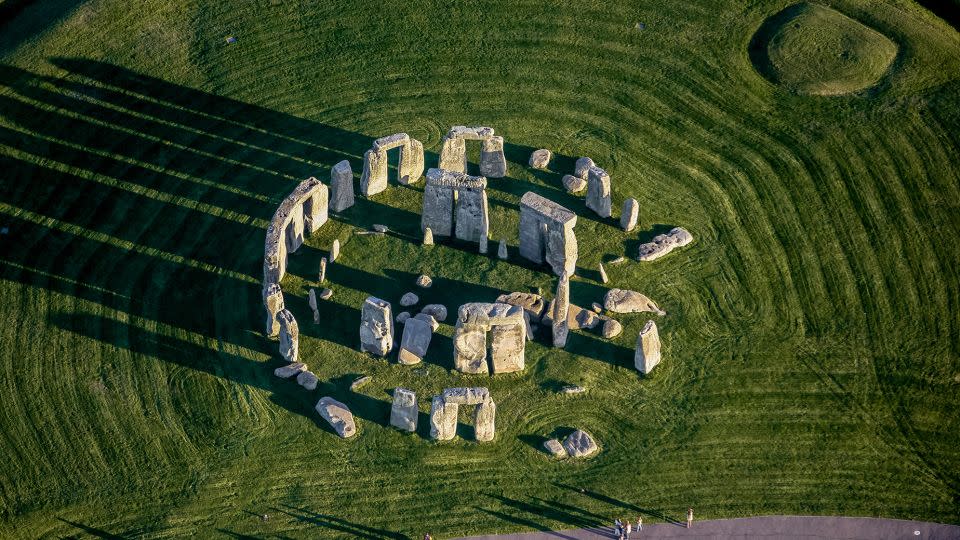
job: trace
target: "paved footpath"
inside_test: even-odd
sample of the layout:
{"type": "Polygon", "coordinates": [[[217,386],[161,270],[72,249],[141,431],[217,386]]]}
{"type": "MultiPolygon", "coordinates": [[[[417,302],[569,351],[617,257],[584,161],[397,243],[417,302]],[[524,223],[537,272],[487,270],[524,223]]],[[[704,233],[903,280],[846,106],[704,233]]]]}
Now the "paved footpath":
{"type": "MultiPolygon", "coordinates": [[[[686,529],[686,523],[680,524],[668,523],[644,524],[642,532],[632,532],[630,540],[663,539],[772,539],[811,540],[821,539],[852,540],[960,540],[960,526],[892,519],[870,518],[796,516],[767,516],[760,517],[699,521],[695,520],[691,529],[686,529]]],[[[559,539],[578,540],[615,538],[612,526],[604,528],[477,536],[467,537],[472,540],[555,540],[559,539]]]]}

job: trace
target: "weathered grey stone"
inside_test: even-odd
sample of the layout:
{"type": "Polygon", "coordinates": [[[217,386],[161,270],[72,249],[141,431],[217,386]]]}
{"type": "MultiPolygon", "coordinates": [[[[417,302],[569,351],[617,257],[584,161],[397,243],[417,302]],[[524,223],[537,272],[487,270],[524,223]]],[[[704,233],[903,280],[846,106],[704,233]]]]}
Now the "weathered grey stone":
{"type": "MultiPolygon", "coordinates": [[[[593,329],[599,325],[601,317],[591,310],[586,309],[574,304],[569,304],[567,312],[567,324],[568,330],[593,329]]],[[[545,326],[553,327],[553,314],[555,307],[555,299],[549,302],[540,323],[545,326]]]]}
{"type": "Polygon", "coordinates": [[[562,184],[568,193],[576,193],[581,191],[587,187],[587,181],[579,177],[572,175],[564,175],[562,178],[562,184]]]}
{"type": "Polygon", "coordinates": [[[326,274],[327,261],[327,257],[322,257],[319,265],[318,280],[318,284],[321,284],[325,282],[326,274]]]}
{"type": "MultiPolygon", "coordinates": [[[[600,318],[594,311],[580,308],[579,306],[575,306],[576,310],[576,314],[572,318],[576,321],[576,325],[572,328],[585,329],[592,329],[597,327],[600,322],[600,318]]],[[[568,316],[568,322],[571,317],[568,316]]]]}
{"type": "Polygon", "coordinates": [[[495,436],[495,424],[496,404],[490,399],[479,404],[474,411],[474,415],[475,437],[477,441],[484,442],[493,440],[495,436]]]}
{"type": "Polygon", "coordinates": [[[300,362],[294,362],[287,365],[275,369],[274,374],[280,378],[288,379],[299,374],[307,369],[306,365],[300,362]]]}
{"type": "Polygon", "coordinates": [[[609,262],[609,264],[614,265],[620,264],[626,261],[626,258],[623,256],[618,256],[618,257],[609,262]]]}
{"type": "Polygon", "coordinates": [[[455,436],[459,405],[477,405],[474,415],[475,429],[475,436],[478,441],[488,441],[493,439],[495,434],[495,416],[496,408],[487,388],[449,388],[444,390],[441,395],[434,397],[431,404],[431,437],[438,440],[449,440],[455,436]]]}
{"type": "Polygon", "coordinates": [[[395,320],[398,324],[404,324],[410,317],[411,319],[411,313],[405,311],[396,315],[395,320]]]}
{"type": "Polygon", "coordinates": [[[360,191],[362,195],[368,197],[379,193],[383,191],[387,188],[388,163],[386,151],[379,151],[371,149],[366,151],[364,155],[363,168],[360,183],[360,191]]]}
{"type": "Polygon", "coordinates": [[[432,285],[432,280],[429,276],[425,275],[419,275],[415,282],[418,287],[425,288],[430,288],[432,285]]]}
{"type": "Polygon", "coordinates": [[[604,268],[603,264],[602,263],[598,263],[599,274],[601,279],[601,282],[605,284],[608,283],[609,280],[604,268]]]}
{"type": "Polygon", "coordinates": [[[415,293],[411,292],[407,292],[401,297],[400,302],[400,306],[406,307],[413,306],[419,302],[419,297],[415,293]]]}
{"type": "Polygon", "coordinates": [[[519,232],[521,256],[536,263],[548,262],[555,274],[559,275],[565,271],[572,276],[575,270],[578,254],[577,241],[573,229],[576,224],[577,216],[565,208],[532,192],[527,192],[521,198],[519,232]]]}
{"type": "Polygon", "coordinates": [[[498,252],[497,254],[499,259],[504,260],[508,259],[508,254],[507,245],[505,240],[501,239],[498,246],[498,252]]]}
{"type": "Polygon", "coordinates": [[[282,309],[277,316],[280,324],[279,341],[279,351],[281,356],[287,361],[292,363],[298,361],[299,343],[299,331],[297,322],[291,312],[286,309],[282,309]]]}
{"type": "Polygon", "coordinates": [[[390,420],[391,425],[405,431],[411,432],[415,432],[417,428],[419,414],[418,401],[415,393],[411,390],[399,387],[394,389],[390,420]]]}
{"type": "Polygon", "coordinates": [[[653,320],[649,320],[642,329],[638,336],[635,354],[635,366],[637,370],[644,374],[650,373],[661,360],[660,343],[657,326],[653,320]]]}
{"type": "Polygon", "coordinates": [[[480,374],[488,374],[487,355],[487,344],[486,340],[487,328],[481,325],[464,324],[458,319],[453,338],[454,354],[454,368],[463,373],[480,374]]]}
{"type": "Polygon", "coordinates": [[[409,144],[411,138],[405,133],[397,133],[391,135],[380,137],[373,142],[371,149],[379,152],[383,152],[409,144]]]}
{"type": "Polygon", "coordinates": [[[368,376],[362,376],[358,378],[351,383],[350,390],[356,392],[361,388],[372,380],[372,376],[366,375],[368,376]]]}
{"type": "Polygon", "coordinates": [[[266,328],[265,332],[268,337],[273,337],[278,335],[280,331],[280,322],[277,317],[278,313],[285,309],[282,291],[278,283],[270,283],[262,290],[263,301],[266,311],[266,328]]]}
{"type": "Polygon", "coordinates": [[[529,316],[531,321],[539,324],[542,318],[546,305],[541,295],[532,293],[513,292],[511,293],[498,296],[495,302],[508,304],[522,307],[529,316]]]}
{"type": "Polygon", "coordinates": [[[460,307],[453,338],[454,346],[454,367],[464,373],[488,373],[487,356],[487,332],[492,332],[490,359],[495,373],[503,373],[522,370],[524,366],[524,356],[526,329],[522,307],[501,303],[468,303],[460,307]]]}
{"type": "Polygon", "coordinates": [[[348,407],[342,403],[330,397],[323,397],[318,402],[315,407],[318,412],[331,426],[340,437],[344,438],[348,438],[352,436],[356,433],[356,426],[354,418],[348,407]]]}
{"type": "Polygon", "coordinates": [[[556,439],[549,439],[543,442],[543,447],[547,453],[554,457],[562,458],[567,456],[567,453],[562,444],[556,439]]]}
{"type": "Polygon", "coordinates": [[[553,320],[552,329],[553,347],[564,348],[569,331],[567,320],[569,305],[569,279],[567,273],[563,272],[559,278],[553,306],[552,317],[553,320]]]}
{"type": "Polygon", "coordinates": [[[458,406],[453,403],[447,403],[441,395],[433,397],[431,403],[430,422],[431,426],[430,435],[432,439],[439,440],[450,440],[455,436],[456,430],[458,406]]]}
{"type": "Polygon", "coordinates": [[[466,172],[467,168],[466,147],[464,139],[456,136],[451,136],[448,134],[442,141],[440,156],[437,168],[455,172],[466,172]]]}
{"type": "Polygon", "coordinates": [[[507,172],[507,165],[504,153],[503,144],[503,138],[499,136],[494,136],[484,139],[483,138],[480,156],[480,169],[481,175],[490,178],[502,178],[506,176],[507,172]]]}
{"type": "Polygon", "coordinates": [[[486,191],[486,180],[484,179],[483,186],[478,188],[465,187],[457,189],[455,228],[455,236],[459,239],[472,242],[482,242],[487,239],[489,226],[488,205],[486,191]]]}
{"type": "Polygon", "coordinates": [[[279,284],[285,274],[289,255],[302,245],[305,233],[313,234],[327,219],[327,187],[314,177],[301,182],[284,200],[278,207],[273,216],[267,230],[264,246],[263,273],[263,287],[273,283],[279,284]]]}
{"type": "Polygon", "coordinates": [[[333,295],[333,290],[328,288],[324,288],[319,294],[319,299],[324,300],[329,300],[333,295]]]}
{"type": "Polygon", "coordinates": [[[545,169],[547,168],[552,157],[551,151],[547,149],[539,149],[532,152],[529,161],[529,167],[537,169],[545,169]]]}
{"type": "Polygon", "coordinates": [[[426,313],[420,313],[412,318],[423,321],[429,324],[433,333],[439,328],[439,324],[433,316],[426,313]]]}
{"type": "Polygon", "coordinates": [[[411,138],[404,132],[376,139],[371,148],[364,155],[364,166],[361,178],[361,193],[365,196],[370,196],[385,190],[388,184],[388,157],[387,150],[400,147],[400,157],[398,165],[398,182],[407,185],[417,182],[422,174],[424,166],[423,147],[421,142],[411,138]]]}
{"type": "Polygon", "coordinates": [[[318,377],[310,371],[302,371],[297,375],[296,382],[301,386],[307,390],[311,391],[316,389],[318,385],[318,377]]]}
{"type": "Polygon", "coordinates": [[[606,171],[596,166],[594,166],[589,169],[587,181],[588,182],[586,200],[586,206],[598,214],[601,218],[607,218],[611,216],[611,183],[610,178],[606,171]]]}
{"type": "Polygon", "coordinates": [[[598,447],[594,440],[587,432],[578,429],[569,435],[563,442],[563,446],[569,456],[574,457],[586,457],[596,452],[598,447]]]}
{"type": "Polygon", "coordinates": [[[409,185],[417,183],[422,176],[425,165],[423,144],[419,141],[411,138],[408,144],[401,147],[400,154],[400,163],[398,169],[398,180],[401,185],[409,185]]]}
{"type": "Polygon", "coordinates": [[[428,304],[421,309],[421,313],[424,313],[433,316],[437,321],[442,322],[446,320],[448,314],[447,309],[444,305],[440,304],[428,304]]]}
{"type": "Polygon", "coordinates": [[[421,221],[422,229],[430,228],[433,234],[445,236],[455,235],[458,239],[475,242],[483,242],[487,237],[489,230],[488,205],[486,191],[486,179],[441,169],[428,169],[424,194],[421,221]]]}
{"type": "Polygon", "coordinates": [[[361,350],[380,356],[386,356],[393,347],[393,335],[391,307],[389,302],[371,296],[366,299],[361,310],[361,324],[360,328],[361,350]]]}
{"type": "Polygon", "coordinates": [[[575,163],[575,167],[574,176],[586,180],[589,173],[589,169],[595,165],[592,159],[588,157],[582,157],[577,159],[575,163]]]}
{"type": "Polygon", "coordinates": [[[355,198],[353,172],[348,160],[343,160],[335,165],[331,170],[330,205],[331,209],[335,212],[341,212],[351,207],[355,204],[355,198]]]}
{"type": "Polygon", "coordinates": [[[608,311],[616,313],[626,313],[651,312],[661,316],[666,315],[653,301],[644,295],[635,291],[619,289],[614,288],[608,291],[605,296],[604,301],[604,308],[608,311]]]}
{"type": "Polygon", "coordinates": [[[528,312],[524,311],[523,315],[524,315],[525,328],[526,332],[526,337],[527,341],[531,341],[535,338],[534,327],[531,323],[530,316],[528,312]]]}
{"type": "Polygon", "coordinates": [[[622,333],[623,328],[621,324],[617,321],[613,319],[606,319],[603,324],[602,329],[602,336],[605,338],[610,339],[614,338],[618,336],[622,333]]]}
{"type": "Polygon", "coordinates": [[[381,233],[385,233],[389,231],[389,229],[386,225],[378,224],[374,224],[373,223],[372,228],[375,232],[381,233]]]}
{"type": "Polygon", "coordinates": [[[330,251],[327,258],[328,264],[336,261],[339,256],[340,250],[340,243],[338,239],[334,239],[332,243],[330,251]]]}
{"type": "Polygon", "coordinates": [[[603,306],[597,302],[593,302],[592,304],[591,302],[591,310],[598,314],[602,312],[603,306]]]}
{"type": "Polygon", "coordinates": [[[528,324],[521,310],[522,324],[493,325],[490,330],[490,351],[492,368],[494,374],[522,371],[525,367],[525,357],[524,353],[528,324]]]}
{"type": "Polygon", "coordinates": [[[486,254],[488,251],[488,237],[485,233],[484,235],[480,237],[479,244],[479,254],[486,254]]]}
{"type": "Polygon", "coordinates": [[[446,402],[459,405],[476,405],[484,402],[490,399],[489,389],[483,387],[456,387],[444,389],[441,395],[446,402]]]}
{"type": "Polygon", "coordinates": [[[580,394],[586,392],[586,390],[584,387],[577,385],[569,385],[561,388],[560,393],[569,395],[580,394]]]}
{"type": "Polygon", "coordinates": [[[651,261],[661,257],[669,253],[675,248],[684,246],[693,241],[692,235],[687,231],[681,227],[677,227],[665,234],[661,234],[654,237],[650,242],[643,244],[639,247],[639,255],[638,259],[641,261],[651,261]]]}
{"type": "Polygon", "coordinates": [[[406,365],[413,365],[421,362],[425,356],[432,338],[433,329],[429,323],[419,319],[411,318],[406,320],[403,331],[398,359],[399,363],[406,365]]]}
{"type": "Polygon", "coordinates": [[[629,198],[624,201],[621,212],[620,225],[623,230],[627,232],[631,232],[636,227],[639,214],[639,205],[637,200],[633,198],[629,198]]]}
{"type": "Polygon", "coordinates": [[[434,242],[432,230],[430,227],[426,227],[424,230],[423,242],[421,243],[425,246],[430,246],[434,245],[434,242]]]}
{"type": "Polygon", "coordinates": [[[314,323],[318,325],[320,316],[318,309],[317,298],[315,289],[311,288],[308,294],[308,302],[309,306],[313,312],[314,323]]]}

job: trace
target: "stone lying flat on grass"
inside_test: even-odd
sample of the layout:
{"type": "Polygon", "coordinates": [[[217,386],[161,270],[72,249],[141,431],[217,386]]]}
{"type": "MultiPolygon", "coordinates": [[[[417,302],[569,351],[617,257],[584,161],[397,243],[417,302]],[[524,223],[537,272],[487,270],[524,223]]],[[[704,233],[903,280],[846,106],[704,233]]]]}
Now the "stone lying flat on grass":
{"type": "Polygon", "coordinates": [[[275,369],[274,373],[276,377],[287,379],[299,374],[307,369],[307,366],[301,362],[295,362],[275,369]]]}
{"type": "Polygon", "coordinates": [[[529,161],[529,166],[536,169],[546,169],[552,157],[551,151],[547,149],[539,149],[532,152],[529,161]]]}
{"type": "Polygon", "coordinates": [[[344,438],[348,438],[352,436],[356,433],[356,426],[354,418],[348,407],[342,403],[330,397],[323,397],[318,402],[315,407],[319,414],[327,421],[340,437],[344,438]]]}
{"type": "Polygon", "coordinates": [[[666,315],[653,301],[644,295],[635,291],[619,289],[611,289],[606,294],[604,300],[604,308],[609,311],[616,313],[626,313],[651,312],[661,316],[666,315]]]}
{"type": "Polygon", "coordinates": [[[613,319],[606,319],[602,327],[602,334],[604,338],[609,339],[614,338],[618,336],[622,333],[623,329],[622,325],[617,321],[613,319]]]}
{"type": "Polygon", "coordinates": [[[566,457],[567,453],[565,449],[561,443],[556,439],[547,439],[543,444],[545,451],[552,456],[557,457],[566,457]]]}
{"type": "Polygon", "coordinates": [[[501,295],[495,301],[521,307],[529,316],[531,322],[538,323],[540,322],[546,307],[542,296],[538,294],[517,292],[501,295]]]}
{"type": "Polygon", "coordinates": [[[585,179],[572,175],[564,175],[562,178],[562,184],[568,193],[576,193],[584,190],[587,186],[587,182],[585,179]]]}
{"type": "MultiPolygon", "coordinates": [[[[591,310],[586,310],[581,307],[574,304],[568,304],[567,326],[569,330],[592,329],[597,327],[600,323],[600,316],[591,310]]],[[[552,327],[553,321],[552,315],[554,303],[551,299],[541,320],[541,325],[552,327]]]]}
{"type": "Polygon", "coordinates": [[[442,322],[446,320],[448,314],[447,309],[444,305],[440,304],[428,304],[421,309],[421,313],[429,314],[434,317],[437,321],[442,322]]]}
{"type": "Polygon", "coordinates": [[[595,441],[587,432],[578,429],[569,435],[563,442],[563,446],[567,453],[572,457],[585,457],[597,452],[598,447],[595,441]]]}
{"type": "Polygon", "coordinates": [[[679,226],[666,233],[655,236],[650,242],[640,245],[638,252],[638,261],[651,261],[659,258],[671,252],[674,248],[685,246],[693,241],[692,235],[687,231],[679,226]]]}
{"type": "Polygon", "coordinates": [[[389,231],[389,229],[386,225],[378,224],[374,224],[372,227],[373,230],[379,233],[385,233],[389,231]]]}
{"type": "Polygon", "coordinates": [[[419,298],[416,294],[411,292],[407,292],[401,297],[400,301],[400,305],[404,307],[408,307],[416,304],[419,302],[419,298]]]}
{"type": "Polygon", "coordinates": [[[583,387],[578,385],[569,385],[561,388],[560,391],[561,394],[566,394],[570,395],[583,393],[587,390],[583,387]]]}
{"type": "Polygon", "coordinates": [[[318,377],[310,371],[303,371],[297,375],[296,382],[307,390],[311,391],[317,388],[318,382],[318,377]]]}
{"type": "Polygon", "coordinates": [[[430,323],[424,321],[416,318],[411,318],[406,321],[401,341],[401,345],[398,357],[399,363],[406,365],[413,365],[421,362],[425,356],[431,341],[433,330],[430,323]]]}
{"type": "Polygon", "coordinates": [[[432,280],[429,276],[425,275],[420,275],[416,280],[416,285],[421,288],[430,288],[432,285],[432,280]]]}
{"type": "Polygon", "coordinates": [[[356,391],[366,384],[372,380],[372,376],[362,376],[351,383],[350,387],[351,391],[356,391]]]}
{"type": "Polygon", "coordinates": [[[395,321],[399,324],[403,324],[404,323],[411,317],[411,313],[410,313],[406,311],[400,313],[395,317],[395,321]]]}

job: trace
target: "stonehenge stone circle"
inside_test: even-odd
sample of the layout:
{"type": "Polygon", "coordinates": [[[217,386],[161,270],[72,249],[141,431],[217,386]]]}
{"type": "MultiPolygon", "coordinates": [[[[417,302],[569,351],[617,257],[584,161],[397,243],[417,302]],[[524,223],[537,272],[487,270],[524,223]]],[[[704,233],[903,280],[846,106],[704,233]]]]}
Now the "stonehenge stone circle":
{"type": "Polygon", "coordinates": [[[296,382],[305,389],[310,391],[315,390],[318,384],[318,377],[310,371],[302,371],[297,375],[296,382]]]}
{"type": "Polygon", "coordinates": [[[526,325],[521,307],[500,303],[469,303],[460,306],[453,337],[454,353],[454,368],[463,373],[489,373],[488,357],[494,374],[520,371],[524,369],[524,355],[526,339],[526,325]],[[488,354],[487,337],[488,331],[490,335],[490,345],[488,354]]]}
{"type": "Polygon", "coordinates": [[[427,304],[421,309],[420,313],[431,315],[435,319],[440,322],[442,322],[446,320],[448,313],[446,306],[439,304],[427,304]]]}
{"type": "Polygon", "coordinates": [[[578,429],[569,435],[563,442],[563,446],[569,456],[574,457],[585,457],[594,453],[598,450],[598,446],[592,437],[585,431],[578,429]]]}
{"type": "Polygon", "coordinates": [[[423,146],[421,142],[411,138],[405,133],[398,133],[393,135],[382,137],[375,140],[371,148],[365,152],[363,170],[360,183],[361,194],[368,197],[384,191],[388,184],[388,150],[400,147],[400,157],[398,167],[398,180],[400,184],[407,185],[416,183],[422,175],[424,167],[424,157],[423,146]]]}
{"type": "Polygon", "coordinates": [[[666,234],[661,234],[654,237],[650,242],[640,245],[638,261],[651,261],[661,257],[669,253],[675,248],[684,246],[693,241],[692,235],[686,230],[680,227],[676,227],[666,234]]]}
{"type": "Polygon", "coordinates": [[[576,160],[575,165],[574,176],[581,179],[586,180],[588,177],[589,171],[591,167],[595,166],[594,162],[591,158],[587,157],[582,157],[576,160]]]}
{"type": "Polygon", "coordinates": [[[547,262],[558,277],[565,271],[568,275],[574,275],[578,254],[577,240],[573,230],[577,220],[577,215],[554,202],[532,192],[527,192],[521,197],[520,204],[519,236],[520,252],[521,256],[536,263],[547,262]]]}
{"type": "Polygon", "coordinates": [[[636,369],[642,373],[647,374],[651,372],[661,360],[660,343],[657,326],[653,320],[649,320],[640,332],[638,336],[634,360],[636,369]]]}
{"type": "Polygon", "coordinates": [[[466,140],[481,140],[480,169],[481,175],[491,178],[501,178],[506,176],[507,166],[503,148],[503,137],[495,136],[493,128],[483,127],[453,126],[443,139],[437,168],[453,172],[467,173],[466,140]]]}
{"type": "Polygon", "coordinates": [[[624,201],[621,212],[620,225],[625,232],[631,232],[636,227],[639,214],[639,206],[638,201],[634,198],[629,198],[624,201]]]}
{"type": "Polygon", "coordinates": [[[330,195],[330,209],[335,212],[341,212],[351,207],[355,204],[355,197],[353,175],[352,169],[348,160],[343,160],[336,164],[331,170],[330,195]]]}
{"type": "Polygon", "coordinates": [[[390,302],[371,296],[366,299],[361,310],[361,324],[360,328],[361,350],[380,356],[386,356],[393,347],[393,321],[390,302]]]}
{"type": "Polygon", "coordinates": [[[532,152],[529,159],[529,167],[537,169],[545,169],[547,168],[552,157],[552,152],[547,149],[537,149],[532,152]]]}
{"type": "Polygon", "coordinates": [[[279,342],[279,353],[285,360],[292,363],[298,361],[299,343],[299,331],[297,322],[291,312],[287,309],[283,309],[278,313],[277,317],[280,323],[279,342]]]}
{"type": "Polygon", "coordinates": [[[598,214],[601,218],[607,218],[611,216],[611,183],[610,178],[606,171],[594,165],[588,170],[587,185],[586,206],[598,214]]]}
{"type": "Polygon", "coordinates": [[[298,362],[294,362],[287,365],[274,369],[274,375],[280,378],[288,379],[305,371],[307,367],[304,363],[298,362]]]}
{"type": "Polygon", "coordinates": [[[419,411],[418,406],[418,401],[415,392],[407,389],[398,387],[394,389],[390,418],[391,425],[405,431],[411,432],[415,432],[417,428],[419,411]]]}
{"type": "Polygon", "coordinates": [[[264,288],[273,283],[279,284],[286,272],[288,255],[294,252],[303,244],[305,234],[313,234],[328,220],[328,188],[317,179],[312,177],[300,183],[284,200],[275,212],[267,229],[264,247],[263,282],[264,288]]]}
{"type": "Polygon", "coordinates": [[[265,332],[268,337],[273,337],[278,335],[280,331],[280,322],[277,317],[278,313],[285,309],[283,295],[279,283],[268,283],[263,290],[263,300],[266,311],[266,328],[265,332]]]}
{"type": "Polygon", "coordinates": [[[567,338],[569,331],[567,320],[569,307],[569,279],[567,273],[563,272],[559,278],[553,305],[552,317],[553,321],[552,326],[552,330],[553,346],[559,348],[565,347],[567,338]]]}
{"type": "Polygon", "coordinates": [[[587,181],[584,179],[574,175],[564,175],[562,178],[562,184],[568,193],[576,193],[581,191],[587,187],[587,181]]]}
{"type": "Polygon", "coordinates": [[[438,440],[449,440],[455,437],[459,405],[477,405],[474,415],[475,431],[475,438],[481,442],[493,440],[495,433],[495,419],[496,407],[487,388],[448,388],[432,399],[430,416],[431,430],[431,438],[438,440]]]}
{"type": "Polygon", "coordinates": [[[427,171],[423,200],[421,227],[425,232],[428,227],[434,235],[449,236],[454,235],[459,239],[472,242],[480,242],[487,237],[489,229],[488,204],[486,190],[487,182],[485,177],[468,176],[464,173],[432,168],[427,171]]]}
{"type": "Polygon", "coordinates": [[[399,363],[406,365],[412,365],[420,363],[425,356],[428,348],[432,339],[433,329],[430,323],[416,318],[410,318],[405,321],[398,358],[399,363]]]}
{"type": "Polygon", "coordinates": [[[661,316],[666,315],[653,301],[644,295],[635,291],[619,289],[611,289],[605,294],[604,303],[604,309],[616,313],[626,313],[651,312],[661,316]]]}
{"type": "Polygon", "coordinates": [[[315,407],[318,412],[331,426],[340,437],[344,438],[348,438],[352,436],[356,433],[356,426],[354,418],[348,407],[342,403],[330,397],[323,397],[318,402],[315,407]]]}

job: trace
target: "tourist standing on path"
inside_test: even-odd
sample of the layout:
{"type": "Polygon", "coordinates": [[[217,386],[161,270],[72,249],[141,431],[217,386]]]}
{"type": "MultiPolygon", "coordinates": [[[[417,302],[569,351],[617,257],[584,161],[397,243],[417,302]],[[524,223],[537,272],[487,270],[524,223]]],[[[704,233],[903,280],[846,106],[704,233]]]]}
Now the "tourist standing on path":
{"type": "Polygon", "coordinates": [[[636,529],[638,533],[641,532],[642,532],[642,515],[640,516],[638,516],[637,521],[636,529]]]}
{"type": "Polygon", "coordinates": [[[632,532],[632,526],[629,520],[627,520],[625,526],[625,536],[626,540],[629,540],[631,532],[632,532]]]}
{"type": "Polygon", "coordinates": [[[687,518],[687,529],[691,528],[693,520],[693,511],[692,507],[688,509],[687,518]]]}
{"type": "Polygon", "coordinates": [[[616,537],[620,540],[623,538],[622,531],[622,523],[620,518],[615,518],[614,525],[614,533],[616,537]]]}

